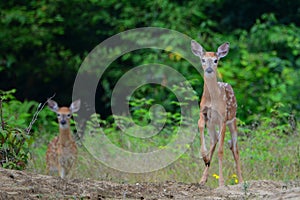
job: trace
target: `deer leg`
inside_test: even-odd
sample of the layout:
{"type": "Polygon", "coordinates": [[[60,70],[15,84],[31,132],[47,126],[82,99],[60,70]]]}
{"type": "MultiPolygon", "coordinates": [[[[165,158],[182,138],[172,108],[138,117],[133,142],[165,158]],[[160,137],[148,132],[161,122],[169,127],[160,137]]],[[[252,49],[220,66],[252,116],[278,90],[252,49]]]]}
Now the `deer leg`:
{"type": "Polygon", "coordinates": [[[220,132],[219,139],[219,147],[218,151],[219,163],[219,186],[224,186],[224,181],[222,169],[223,152],[223,148],[225,135],[226,129],[226,123],[222,123],[224,124],[220,125],[219,134],[220,132]]]}
{"type": "Polygon", "coordinates": [[[237,131],[236,120],[234,120],[234,121],[228,124],[229,129],[231,134],[230,148],[233,154],[234,159],[235,161],[236,167],[238,178],[240,183],[243,182],[242,174],[241,172],[241,168],[239,160],[239,152],[237,142],[237,131]]]}
{"type": "Polygon", "coordinates": [[[59,162],[58,160],[59,164],[59,174],[62,179],[64,179],[66,175],[66,170],[65,166],[64,159],[60,154],[59,156],[59,160],[58,158],[59,162]]]}
{"type": "Polygon", "coordinates": [[[201,150],[201,155],[205,163],[206,164],[207,164],[209,159],[208,158],[207,149],[205,143],[204,129],[205,127],[205,118],[203,113],[200,113],[200,119],[198,121],[198,125],[200,133],[201,150]]]}
{"type": "Polygon", "coordinates": [[[211,160],[212,162],[213,153],[214,153],[217,142],[215,127],[212,125],[207,126],[210,137],[210,149],[208,155],[208,160],[204,160],[206,165],[201,179],[200,184],[205,184],[207,181],[208,177],[208,173],[210,165],[211,160]]]}
{"type": "Polygon", "coordinates": [[[65,173],[65,168],[64,167],[60,167],[59,173],[61,178],[64,179],[66,174],[65,173]]]}

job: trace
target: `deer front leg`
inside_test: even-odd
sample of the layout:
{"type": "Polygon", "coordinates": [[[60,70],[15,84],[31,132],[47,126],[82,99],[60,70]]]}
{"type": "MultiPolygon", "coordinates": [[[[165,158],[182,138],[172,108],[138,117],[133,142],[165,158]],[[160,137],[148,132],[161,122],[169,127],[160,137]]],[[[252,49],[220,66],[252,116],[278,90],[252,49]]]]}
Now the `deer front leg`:
{"type": "Polygon", "coordinates": [[[203,156],[203,159],[205,163],[205,168],[201,179],[200,184],[205,184],[207,182],[208,176],[209,171],[210,163],[212,160],[213,154],[215,150],[216,144],[217,144],[216,131],[214,125],[210,123],[209,122],[207,127],[210,137],[210,148],[209,152],[205,155],[205,159],[203,156]]]}
{"type": "Polygon", "coordinates": [[[63,167],[60,172],[60,176],[63,180],[65,177],[65,169],[63,167]]]}
{"type": "Polygon", "coordinates": [[[210,145],[209,156],[209,160],[205,167],[200,183],[201,184],[205,184],[207,182],[209,171],[210,163],[212,159],[214,151],[215,151],[215,148],[217,143],[216,141],[214,142],[211,141],[210,145]]]}
{"type": "Polygon", "coordinates": [[[205,164],[205,169],[202,176],[200,183],[200,184],[204,185],[206,183],[208,174],[209,164],[209,160],[205,143],[204,131],[205,125],[205,118],[203,113],[200,113],[200,119],[198,121],[198,125],[200,133],[201,151],[201,155],[203,160],[205,164]]]}
{"type": "Polygon", "coordinates": [[[205,118],[203,113],[200,113],[200,119],[198,121],[198,125],[200,133],[201,150],[201,155],[206,165],[207,165],[207,164],[209,160],[207,152],[207,149],[205,143],[204,129],[205,127],[205,118]]]}
{"type": "Polygon", "coordinates": [[[67,171],[65,163],[65,159],[61,154],[59,157],[59,174],[62,179],[64,179],[66,176],[67,171]]]}
{"type": "Polygon", "coordinates": [[[223,152],[223,148],[225,135],[226,129],[226,123],[222,123],[224,124],[220,125],[219,134],[219,147],[218,151],[219,165],[219,186],[224,186],[224,179],[222,169],[223,152]]]}
{"type": "Polygon", "coordinates": [[[64,179],[66,174],[65,175],[66,171],[64,167],[60,165],[59,168],[59,174],[62,179],[64,179]]]}

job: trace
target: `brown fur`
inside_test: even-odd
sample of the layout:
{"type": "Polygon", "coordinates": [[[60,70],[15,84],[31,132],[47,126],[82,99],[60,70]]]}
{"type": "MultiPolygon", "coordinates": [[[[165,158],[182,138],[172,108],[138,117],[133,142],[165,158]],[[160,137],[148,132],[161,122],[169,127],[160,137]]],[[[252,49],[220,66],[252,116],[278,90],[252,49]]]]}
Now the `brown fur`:
{"type": "Polygon", "coordinates": [[[76,161],[77,155],[77,146],[71,134],[70,125],[70,117],[72,113],[78,111],[80,104],[79,100],[79,105],[75,109],[72,103],[70,107],[71,108],[65,107],[58,108],[56,102],[52,101],[48,103],[50,109],[58,114],[59,130],[59,136],[56,137],[49,143],[48,148],[46,153],[46,157],[47,173],[52,175],[58,172],[61,178],[65,178],[69,173],[76,161]]]}
{"type": "Polygon", "coordinates": [[[192,41],[191,45],[193,53],[200,58],[204,72],[204,88],[200,104],[200,117],[198,124],[200,132],[201,148],[201,154],[206,166],[201,179],[200,183],[205,184],[208,177],[208,172],[214,151],[215,151],[216,145],[219,141],[218,153],[219,161],[219,184],[220,186],[224,185],[224,180],[222,171],[223,149],[226,127],[227,124],[232,135],[229,143],[235,160],[238,178],[240,182],[243,182],[239,160],[239,153],[237,143],[236,111],[237,107],[236,99],[232,87],[227,83],[217,82],[217,68],[219,59],[227,55],[229,48],[229,43],[225,43],[219,47],[217,52],[206,52],[201,45],[194,41],[192,41]],[[207,151],[205,142],[204,131],[205,126],[207,127],[210,138],[210,149],[207,151]],[[218,127],[218,131],[217,133],[216,127],[218,127]]]}

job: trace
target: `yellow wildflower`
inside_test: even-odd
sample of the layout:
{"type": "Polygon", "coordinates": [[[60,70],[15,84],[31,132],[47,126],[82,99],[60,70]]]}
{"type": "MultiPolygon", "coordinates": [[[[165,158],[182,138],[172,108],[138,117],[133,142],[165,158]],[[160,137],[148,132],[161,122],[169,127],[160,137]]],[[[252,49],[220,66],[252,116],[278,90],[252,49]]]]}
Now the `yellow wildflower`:
{"type": "Polygon", "coordinates": [[[231,177],[231,184],[238,184],[239,182],[239,181],[236,174],[232,174],[231,177]]]}
{"type": "Polygon", "coordinates": [[[213,178],[214,177],[217,179],[219,179],[219,176],[217,174],[213,174],[213,178]]]}

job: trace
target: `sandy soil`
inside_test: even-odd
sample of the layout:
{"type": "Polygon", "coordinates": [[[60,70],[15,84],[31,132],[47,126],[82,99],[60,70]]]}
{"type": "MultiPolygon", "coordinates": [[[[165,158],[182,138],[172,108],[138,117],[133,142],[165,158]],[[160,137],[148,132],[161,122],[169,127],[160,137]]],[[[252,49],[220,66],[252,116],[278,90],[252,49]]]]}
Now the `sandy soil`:
{"type": "Polygon", "coordinates": [[[63,180],[58,177],[54,177],[38,174],[28,173],[23,171],[7,170],[0,167],[0,199],[199,199],[212,200],[216,199],[220,200],[227,199],[279,199],[300,199],[300,181],[282,182],[278,182],[265,180],[255,181],[249,181],[247,190],[243,189],[244,185],[242,184],[231,186],[218,187],[213,189],[206,186],[201,186],[197,184],[189,184],[176,182],[154,183],[123,184],[103,181],[72,179],[63,180]]]}

